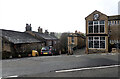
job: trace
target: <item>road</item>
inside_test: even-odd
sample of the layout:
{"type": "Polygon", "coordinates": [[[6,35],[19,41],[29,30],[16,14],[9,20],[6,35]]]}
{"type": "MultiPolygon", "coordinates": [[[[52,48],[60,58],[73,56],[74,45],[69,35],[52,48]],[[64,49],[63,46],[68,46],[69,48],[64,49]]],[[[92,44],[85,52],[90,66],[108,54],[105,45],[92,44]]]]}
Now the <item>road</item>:
{"type": "Polygon", "coordinates": [[[118,66],[115,65],[119,65],[118,62],[119,55],[118,53],[116,54],[97,54],[73,55],[67,55],[49,56],[42,56],[36,57],[24,58],[14,59],[2,60],[2,77],[5,78],[11,76],[29,77],[118,77],[118,66]],[[61,70],[69,70],[66,72],[60,72],[58,71],[63,71],[61,70]],[[79,70],[72,71],[68,71],[72,69],[77,69],[79,70]],[[93,67],[105,67],[103,68],[91,68],[93,67]],[[114,66],[113,67],[109,67],[110,66],[114,66]],[[109,66],[107,67],[105,66],[109,66]],[[85,69],[86,68],[88,69],[85,69]]]}

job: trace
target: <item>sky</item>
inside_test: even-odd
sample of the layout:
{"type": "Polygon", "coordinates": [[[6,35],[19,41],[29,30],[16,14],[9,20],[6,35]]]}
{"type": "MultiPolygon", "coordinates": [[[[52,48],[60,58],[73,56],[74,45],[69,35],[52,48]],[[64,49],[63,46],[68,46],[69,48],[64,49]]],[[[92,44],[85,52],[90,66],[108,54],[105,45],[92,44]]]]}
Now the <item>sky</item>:
{"type": "Polygon", "coordinates": [[[50,32],[73,32],[76,30],[85,33],[85,17],[86,17],[94,11],[97,10],[109,16],[112,15],[117,15],[118,13],[118,3],[120,0],[0,0],[0,29],[3,29],[12,30],[24,32],[25,30],[26,23],[31,24],[32,28],[33,31],[37,31],[38,27],[40,26],[43,30],[47,30],[50,32]]]}

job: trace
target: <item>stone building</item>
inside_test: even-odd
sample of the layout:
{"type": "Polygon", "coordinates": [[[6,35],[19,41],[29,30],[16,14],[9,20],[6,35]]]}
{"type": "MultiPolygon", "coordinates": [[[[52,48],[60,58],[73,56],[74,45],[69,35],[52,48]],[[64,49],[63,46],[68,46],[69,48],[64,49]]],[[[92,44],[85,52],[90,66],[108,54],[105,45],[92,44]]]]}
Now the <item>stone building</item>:
{"type": "Polygon", "coordinates": [[[17,55],[25,56],[29,56],[27,55],[33,51],[31,50],[40,50],[41,47],[44,43],[41,41],[28,34],[24,32],[20,32],[16,31],[8,30],[1,29],[1,33],[2,32],[0,37],[3,39],[0,39],[1,42],[2,40],[2,46],[1,44],[2,48],[1,46],[2,50],[2,58],[17,57],[19,56],[17,55]]]}
{"type": "Polygon", "coordinates": [[[110,38],[109,36],[110,49],[112,50],[108,50],[111,52],[112,51],[113,53],[112,48],[117,48],[117,53],[119,51],[120,47],[120,15],[115,15],[113,16],[108,16],[108,22],[109,30],[109,34],[110,38]]]}
{"type": "Polygon", "coordinates": [[[112,39],[114,39],[119,43],[118,35],[119,31],[117,31],[117,27],[119,30],[119,24],[120,20],[119,15],[115,16],[107,16],[107,15],[100,12],[96,10],[93,12],[85,18],[86,22],[86,53],[97,53],[101,52],[99,53],[103,52],[101,53],[109,52],[111,49],[110,44],[112,41],[112,39]],[[116,36],[113,36],[114,33],[115,35],[115,28],[117,32],[116,36]],[[112,27],[111,23],[111,21],[114,25],[112,27]]]}
{"type": "Polygon", "coordinates": [[[36,50],[40,53],[42,47],[47,46],[53,46],[56,50],[56,46],[58,41],[57,37],[55,37],[54,32],[51,32],[49,35],[49,33],[46,29],[44,34],[42,28],[39,27],[38,30],[38,32],[32,31],[32,29],[31,24],[26,24],[26,30],[25,32],[21,32],[9,30],[0,29],[0,49],[2,49],[2,51],[0,51],[1,56],[2,54],[2,58],[18,57],[18,55],[25,56],[29,56],[27,55],[32,53],[32,50],[36,50]]]}
{"type": "Polygon", "coordinates": [[[71,54],[72,54],[74,50],[79,49],[83,47],[85,47],[85,36],[82,34],[76,31],[75,33],[70,33],[68,37],[68,53],[71,54]]]}

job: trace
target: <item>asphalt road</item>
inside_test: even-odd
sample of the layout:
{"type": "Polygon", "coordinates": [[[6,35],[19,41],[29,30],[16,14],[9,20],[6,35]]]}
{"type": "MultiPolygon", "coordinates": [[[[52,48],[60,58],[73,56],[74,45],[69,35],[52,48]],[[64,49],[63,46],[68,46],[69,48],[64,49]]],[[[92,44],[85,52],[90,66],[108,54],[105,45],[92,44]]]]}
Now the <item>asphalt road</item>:
{"type": "Polygon", "coordinates": [[[87,55],[67,55],[49,56],[32,57],[30,58],[22,58],[16,59],[2,60],[2,77],[16,76],[27,77],[88,77],[86,76],[91,77],[92,75],[92,77],[96,76],[105,77],[107,76],[114,77],[118,76],[118,67],[107,68],[99,69],[91,69],[79,71],[65,72],[61,73],[55,72],[57,71],[69,69],[85,68],[96,67],[107,66],[114,65],[118,65],[118,61],[119,57],[118,54],[89,54],[87,55]]]}

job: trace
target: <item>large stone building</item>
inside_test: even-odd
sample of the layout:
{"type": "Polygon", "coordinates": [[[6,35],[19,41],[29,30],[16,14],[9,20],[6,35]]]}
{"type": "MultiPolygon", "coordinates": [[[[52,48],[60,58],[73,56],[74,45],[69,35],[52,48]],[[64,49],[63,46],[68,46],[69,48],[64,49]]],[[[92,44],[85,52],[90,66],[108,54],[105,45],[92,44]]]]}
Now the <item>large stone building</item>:
{"type": "Polygon", "coordinates": [[[119,17],[120,15],[114,16],[107,16],[107,15],[100,12],[96,10],[93,12],[85,18],[86,22],[86,53],[96,53],[100,52],[104,53],[107,52],[111,52],[109,51],[113,48],[109,47],[112,46],[109,44],[113,43],[113,41],[117,43],[120,43],[120,39],[118,39],[119,35],[118,37],[119,31],[117,30],[120,30],[119,28],[120,26],[119,21],[120,23],[120,17],[119,17]],[[114,33],[117,32],[116,34],[114,33]],[[112,25],[111,23],[112,21],[112,25]]]}

